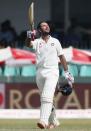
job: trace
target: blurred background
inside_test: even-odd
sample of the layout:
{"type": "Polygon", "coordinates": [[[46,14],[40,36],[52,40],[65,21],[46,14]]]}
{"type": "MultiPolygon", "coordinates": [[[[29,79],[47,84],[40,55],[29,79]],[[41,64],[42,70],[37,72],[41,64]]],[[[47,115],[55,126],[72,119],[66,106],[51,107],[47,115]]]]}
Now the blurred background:
{"type": "MultiPolygon", "coordinates": [[[[39,1],[35,0],[34,3],[34,15],[35,29],[37,25],[41,20],[45,20],[49,22],[50,26],[52,26],[52,34],[59,39],[63,44],[64,41],[63,47],[68,47],[69,45],[69,44],[75,47],[85,49],[89,49],[91,45],[90,43],[91,39],[90,34],[91,36],[91,20],[90,15],[91,17],[90,2],[91,4],[90,0],[85,1],[85,0],[61,0],[48,0],[44,1],[40,0],[39,1]],[[74,43],[71,42],[74,41],[74,43]]],[[[4,1],[6,0],[1,0],[0,3],[0,32],[4,30],[10,30],[8,29],[3,29],[6,28],[11,28],[12,31],[11,32],[12,35],[9,34],[9,37],[11,37],[11,41],[10,38],[7,38],[10,43],[12,40],[13,42],[18,41],[16,45],[13,44],[12,46],[16,46],[16,48],[19,44],[20,48],[22,46],[21,41],[23,41],[25,37],[25,33],[27,29],[28,31],[30,27],[28,17],[28,10],[29,6],[32,1],[30,0],[21,0],[17,1],[13,0],[4,1]],[[20,41],[20,45],[19,43],[20,41]]],[[[5,37],[8,37],[7,34],[4,38],[6,39],[5,37]]],[[[2,39],[1,37],[0,35],[0,39],[2,39]]]]}
{"type": "MultiPolygon", "coordinates": [[[[70,46],[77,49],[88,52],[89,56],[85,56],[89,62],[89,64],[85,64],[84,60],[84,64],[79,62],[77,63],[71,62],[67,63],[69,64],[69,71],[73,73],[75,80],[74,90],[71,96],[67,97],[65,97],[60,94],[57,95],[55,101],[56,99],[56,105],[57,109],[90,109],[91,107],[91,62],[91,26],[91,0],[39,0],[35,0],[34,3],[34,14],[35,30],[37,25],[41,20],[48,21],[49,24],[51,28],[51,35],[55,37],[56,38],[58,38],[61,43],[63,48],[69,48],[70,46]]],[[[4,62],[0,62],[0,108],[11,109],[22,109],[20,108],[29,109],[38,109],[40,105],[39,96],[38,90],[35,82],[36,70],[36,65],[34,64],[23,66],[7,66],[4,62]]],[[[28,17],[28,12],[29,4],[33,1],[25,0],[0,0],[0,46],[1,50],[8,47],[8,46],[12,48],[29,51],[34,53],[34,51],[25,46],[26,32],[30,27],[28,17]]],[[[62,82],[64,78],[62,66],[59,66],[60,74],[60,82],[62,82]]]]}

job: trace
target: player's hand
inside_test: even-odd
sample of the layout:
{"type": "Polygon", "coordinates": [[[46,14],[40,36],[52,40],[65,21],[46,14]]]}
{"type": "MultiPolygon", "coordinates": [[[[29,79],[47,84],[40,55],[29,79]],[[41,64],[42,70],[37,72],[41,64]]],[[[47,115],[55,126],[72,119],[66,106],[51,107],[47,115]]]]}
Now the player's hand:
{"type": "Polygon", "coordinates": [[[71,85],[71,87],[74,82],[74,78],[72,74],[68,71],[63,72],[65,73],[65,77],[70,85],[71,85]]]}
{"type": "Polygon", "coordinates": [[[31,31],[30,29],[28,32],[27,30],[27,38],[31,38],[29,39],[34,40],[36,35],[36,30],[31,31]]]}

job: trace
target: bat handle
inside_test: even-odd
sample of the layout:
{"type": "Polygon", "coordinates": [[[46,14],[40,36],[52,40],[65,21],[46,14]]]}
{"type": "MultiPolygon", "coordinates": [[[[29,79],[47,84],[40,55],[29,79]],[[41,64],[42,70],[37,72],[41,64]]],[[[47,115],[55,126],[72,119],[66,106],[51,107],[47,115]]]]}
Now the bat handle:
{"type": "Polygon", "coordinates": [[[32,22],[31,26],[31,30],[34,31],[34,22],[32,22]]]}
{"type": "Polygon", "coordinates": [[[34,42],[35,36],[36,38],[37,31],[35,30],[33,30],[33,32],[31,36],[31,37],[34,42]]]}
{"type": "Polygon", "coordinates": [[[34,41],[35,37],[35,35],[33,34],[31,34],[31,40],[34,41]]]}

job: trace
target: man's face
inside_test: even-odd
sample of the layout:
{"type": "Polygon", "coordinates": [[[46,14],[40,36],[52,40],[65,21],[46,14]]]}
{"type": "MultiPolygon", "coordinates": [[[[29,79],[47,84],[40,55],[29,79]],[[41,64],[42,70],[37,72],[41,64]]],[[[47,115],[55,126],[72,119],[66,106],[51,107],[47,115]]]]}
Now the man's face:
{"type": "Polygon", "coordinates": [[[41,29],[40,30],[42,34],[49,34],[50,33],[50,29],[49,25],[45,22],[41,23],[41,29]]]}

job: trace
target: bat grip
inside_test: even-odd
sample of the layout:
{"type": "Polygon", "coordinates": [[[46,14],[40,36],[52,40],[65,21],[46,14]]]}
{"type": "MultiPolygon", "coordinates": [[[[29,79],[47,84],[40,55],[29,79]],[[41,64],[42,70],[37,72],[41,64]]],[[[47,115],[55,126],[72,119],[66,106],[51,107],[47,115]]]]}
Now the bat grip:
{"type": "Polygon", "coordinates": [[[31,40],[34,41],[35,37],[34,33],[32,33],[31,36],[31,40]]]}

